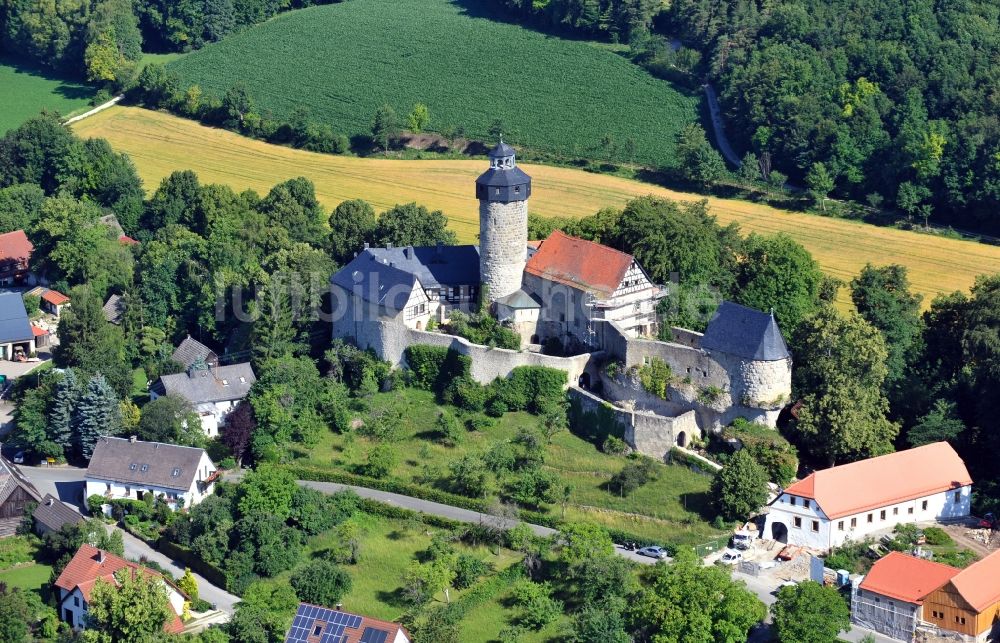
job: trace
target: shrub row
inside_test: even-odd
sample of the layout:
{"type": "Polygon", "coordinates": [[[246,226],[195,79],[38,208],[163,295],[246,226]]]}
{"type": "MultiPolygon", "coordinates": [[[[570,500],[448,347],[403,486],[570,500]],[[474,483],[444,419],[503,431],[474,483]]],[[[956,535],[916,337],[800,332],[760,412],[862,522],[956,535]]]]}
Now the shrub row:
{"type": "Polygon", "coordinates": [[[436,612],[432,617],[439,618],[449,624],[456,624],[463,620],[470,611],[495,597],[498,593],[511,586],[517,581],[524,578],[524,567],[520,564],[514,564],[497,573],[487,580],[481,583],[463,596],[457,601],[436,612]]]}
{"type": "Polygon", "coordinates": [[[223,571],[211,564],[204,561],[191,550],[173,542],[162,536],[156,543],[155,548],[165,555],[189,568],[194,572],[199,574],[216,587],[227,588],[227,577],[223,571]]]}
{"type": "MultiPolygon", "coordinates": [[[[461,508],[481,513],[489,513],[490,505],[486,500],[470,498],[392,479],[377,479],[344,472],[298,465],[283,465],[296,479],[343,484],[390,492],[461,508]]],[[[364,500],[365,511],[390,518],[409,518],[415,516],[422,516],[425,523],[444,528],[450,528],[467,524],[426,515],[372,500],[364,500]],[[374,505],[381,505],[386,509],[376,509],[374,505]],[[391,512],[402,512],[397,514],[391,512]]],[[[525,522],[555,529],[561,528],[561,520],[535,511],[521,509],[519,513],[519,519],[525,522]]],[[[619,529],[607,529],[615,543],[634,542],[644,546],[653,544],[669,547],[663,543],[619,529]]]]}

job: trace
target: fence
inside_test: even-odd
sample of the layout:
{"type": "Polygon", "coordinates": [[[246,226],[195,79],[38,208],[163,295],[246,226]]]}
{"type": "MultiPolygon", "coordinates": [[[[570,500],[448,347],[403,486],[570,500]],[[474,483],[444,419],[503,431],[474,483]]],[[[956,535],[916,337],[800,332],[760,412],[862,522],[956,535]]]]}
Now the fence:
{"type": "Polygon", "coordinates": [[[699,557],[703,557],[720,550],[727,548],[730,538],[731,537],[727,534],[705,543],[697,545],[694,548],[696,553],[699,557]]]}

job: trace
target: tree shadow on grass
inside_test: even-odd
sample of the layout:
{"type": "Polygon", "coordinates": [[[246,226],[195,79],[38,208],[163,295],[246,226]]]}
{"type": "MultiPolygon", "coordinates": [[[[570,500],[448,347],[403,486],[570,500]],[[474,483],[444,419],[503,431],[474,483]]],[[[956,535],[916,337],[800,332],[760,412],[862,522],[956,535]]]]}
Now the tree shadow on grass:
{"type": "Polygon", "coordinates": [[[376,598],[382,602],[393,607],[407,608],[411,607],[411,603],[406,599],[404,591],[402,587],[398,587],[392,591],[382,590],[376,591],[376,598]]]}
{"type": "Polygon", "coordinates": [[[697,513],[703,520],[710,521],[715,517],[716,513],[713,508],[713,500],[710,492],[706,491],[694,492],[683,493],[679,495],[678,500],[683,508],[688,511],[697,513]]]}

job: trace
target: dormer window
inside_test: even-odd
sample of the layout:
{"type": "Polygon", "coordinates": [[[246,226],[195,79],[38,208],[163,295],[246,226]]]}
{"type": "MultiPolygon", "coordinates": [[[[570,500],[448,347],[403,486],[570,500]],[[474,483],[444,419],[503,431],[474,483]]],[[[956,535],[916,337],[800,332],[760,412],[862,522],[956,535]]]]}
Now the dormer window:
{"type": "Polygon", "coordinates": [[[241,383],[246,383],[246,378],[242,376],[239,378],[241,383]]]}
{"type": "Polygon", "coordinates": [[[228,380],[224,379],[222,381],[223,386],[229,386],[229,384],[228,380]]]}
{"type": "Polygon", "coordinates": [[[177,477],[181,474],[181,469],[179,468],[174,468],[171,473],[171,477],[177,477]]]}
{"type": "Polygon", "coordinates": [[[129,465],[129,469],[132,471],[136,471],[138,465],[136,463],[132,463],[129,465]]]}
{"type": "Polygon", "coordinates": [[[145,472],[148,470],[148,464],[142,464],[140,470],[140,471],[144,473],[145,472]]]}

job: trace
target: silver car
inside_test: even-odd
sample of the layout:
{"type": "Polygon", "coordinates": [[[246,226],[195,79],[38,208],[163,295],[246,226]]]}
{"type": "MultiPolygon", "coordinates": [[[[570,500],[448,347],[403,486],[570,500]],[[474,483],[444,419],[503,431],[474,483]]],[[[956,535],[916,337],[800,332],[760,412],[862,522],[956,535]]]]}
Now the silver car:
{"type": "Polygon", "coordinates": [[[648,546],[640,549],[635,552],[640,555],[657,559],[665,559],[669,557],[668,551],[662,547],[658,546],[648,546]]]}

